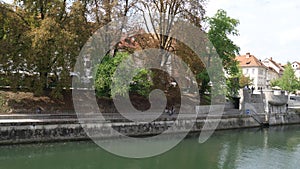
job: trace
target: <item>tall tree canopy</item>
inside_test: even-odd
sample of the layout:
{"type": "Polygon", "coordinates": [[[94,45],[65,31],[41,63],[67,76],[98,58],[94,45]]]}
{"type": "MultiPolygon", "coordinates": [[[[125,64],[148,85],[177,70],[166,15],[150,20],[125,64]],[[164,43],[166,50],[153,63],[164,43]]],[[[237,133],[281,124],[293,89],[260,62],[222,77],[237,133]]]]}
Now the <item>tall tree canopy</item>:
{"type": "MultiPolygon", "coordinates": [[[[172,51],[174,47],[174,40],[170,34],[173,26],[175,22],[179,19],[185,20],[192,24],[201,28],[201,22],[205,13],[204,7],[206,0],[168,0],[164,1],[158,0],[152,1],[138,1],[138,4],[142,5],[137,5],[138,11],[141,12],[145,20],[148,33],[154,31],[151,35],[153,39],[157,39],[159,44],[159,48],[168,51],[172,51]],[[150,20],[150,22],[146,21],[146,20],[150,20]]],[[[165,66],[169,56],[167,55],[162,55],[161,66],[165,66]]]]}
{"type": "Polygon", "coordinates": [[[76,58],[82,47],[92,33],[92,24],[87,22],[86,10],[83,2],[77,1],[73,3],[69,9],[67,6],[67,1],[57,0],[52,1],[28,0],[15,0],[14,5],[0,4],[1,10],[0,18],[6,18],[2,20],[1,29],[2,34],[0,44],[2,49],[6,49],[6,51],[2,51],[0,62],[1,66],[8,75],[9,84],[12,88],[25,87],[33,91],[38,95],[43,94],[43,92],[51,87],[51,82],[54,82],[56,85],[52,93],[54,97],[60,97],[63,88],[69,88],[71,84],[71,80],[70,73],[76,61],[76,58]]]}
{"type": "Polygon", "coordinates": [[[223,62],[223,66],[228,76],[227,86],[229,94],[230,95],[234,95],[236,94],[239,87],[239,85],[238,80],[233,80],[240,77],[238,65],[237,61],[235,59],[236,55],[238,54],[240,49],[230,38],[230,36],[238,36],[239,34],[237,28],[239,21],[235,19],[228,16],[225,10],[218,10],[216,14],[212,17],[208,19],[209,29],[208,33],[209,39],[213,45],[220,58],[221,58],[223,62]]]}
{"type": "MultiPolygon", "coordinates": [[[[76,0],[72,1],[62,0],[15,0],[13,5],[8,5],[0,2],[0,45],[1,49],[0,58],[1,71],[5,73],[6,82],[13,88],[25,87],[37,94],[43,94],[44,91],[53,88],[52,92],[53,96],[59,97],[63,89],[68,89],[71,84],[71,79],[70,75],[76,62],[76,59],[87,40],[97,29],[118,18],[124,16],[134,16],[137,12],[146,18],[150,19],[150,25],[146,25],[143,29],[154,30],[153,34],[142,33],[136,37],[136,41],[142,49],[154,47],[163,49],[169,52],[173,52],[189,65],[194,74],[201,72],[204,68],[204,64],[200,61],[196,59],[195,53],[185,45],[173,39],[169,35],[171,27],[179,20],[183,20],[197,26],[201,29],[201,24],[205,14],[205,8],[206,0],[172,0],[160,1],[156,0],[152,1],[132,0],[105,0],[101,1],[95,0],[76,0]]],[[[225,69],[230,75],[234,75],[237,71],[235,62],[233,62],[233,58],[239,49],[229,38],[230,35],[237,35],[236,28],[238,21],[227,16],[225,11],[220,10],[214,17],[209,19],[210,29],[208,32],[209,38],[215,47],[217,52],[223,60],[225,69]]],[[[162,66],[166,66],[169,59],[169,55],[163,55],[160,62],[162,66]]],[[[114,50],[112,57],[117,53],[119,47],[116,43],[114,50]]],[[[0,79],[3,83],[3,78],[0,79]]]]}

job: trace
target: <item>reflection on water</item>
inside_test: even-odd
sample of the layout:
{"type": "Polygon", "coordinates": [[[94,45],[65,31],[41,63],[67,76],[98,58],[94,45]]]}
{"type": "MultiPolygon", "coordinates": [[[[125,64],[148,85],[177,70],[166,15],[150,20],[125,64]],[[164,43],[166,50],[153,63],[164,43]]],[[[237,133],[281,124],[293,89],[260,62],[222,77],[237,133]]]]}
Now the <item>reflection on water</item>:
{"type": "Polygon", "coordinates": [[[240,169],[265,168],[275,169],[288,168],[299,168],[300,164],[300,126],[296,125],[297,126],[277,127],[266,129],[252,129],[224,131],[217,131],[205,144],[199,144],[196,135],[186,139],[175,148],[168,152],[156,157],[144,159],[128,159],[115,156],[103,150],[93,143],[89,142],[58,143],[30,145],[4,146],[0,147],[0,169],[98,169],[172,169],[225,168],[231,169],[236,168],[240,169]]]}
{"type": "Polygon", "coordinates": [[[226,139],[226,142],[223,138],[222,148],[220,149],[219,162],[219,168],[240,168],[245,169],[262,168],[276,168],[280,169],[285,168],[299,168],[300,162],[300,134],[298,126],[294,126],[283,129],[284,128],[273,128],[256,131],[250,131],[240,132],[240,134],[234,134],[235,141],[232,139],[226,139]]]}

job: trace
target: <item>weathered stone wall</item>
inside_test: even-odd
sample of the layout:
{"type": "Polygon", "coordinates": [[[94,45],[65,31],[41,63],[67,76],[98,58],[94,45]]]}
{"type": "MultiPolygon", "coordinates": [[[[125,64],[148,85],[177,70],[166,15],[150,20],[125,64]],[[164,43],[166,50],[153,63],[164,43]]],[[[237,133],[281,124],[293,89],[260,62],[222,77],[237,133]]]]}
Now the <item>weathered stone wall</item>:
{"type": "MultiPolygon", "coordinates": [[[[209,120],[206,120],[205,115],[196,119],[185,119],[175,123],[174,118],[165,119],[161,121],[156,121],[148,123],[144,122],[135,123],[133,122],[125,122],[103,123],[92,122],[83,126],[83,127],[78,123],[58,124],[44,123],[31,123],[19,125],[13,124],[8,124],[0,126],[0,144],[30,143],[37,142],[50,142],[55,141],[78,140],[85,140],[89,138],[83,128],[104,139],[114,136],[109,128],[111,127],[115,129],[115,130],[128,136],[135,136],[139,137],[159,134],[171,128],[171,126],[176,126],[171,131],[171,133],[184,132],[193,124],[191,132],[200,132],[203,128],[204,124],[207,123],[211,128],[206,128],[207,130],[211,130],[221,117],[221,119],[218,125],[217,130],[257,127],[261,125],[250,116],[245,114],[235,114],[231,115],[215,116],[209,120]]],[[[293,112],[284,113],[271,114],[269,124],[273,125],[300,124],[300,114],[293,112]]],[[[264,118],[264,114],[260,114],[260,118],[264,118]]]]}
{"type": "MultiPolygon", "coordinates": [[[[0,144],[26,143],[31,142],[47,142],[51,141],[72,140],[77,140],[88,139],[88,137],[84,130],[80,124],[41,124],[43,123],[35,124],[31,124],[18,126],[14,125],[0,126],[0,144]]],[[[206,122],[212,126],[218,121],[216,119],[222,117],[217,117],[208,121],[204,117],[196,120],[183,120],[176,123],[171,120],[161,121],[157,121],[149,123],[123,123],[107,123],[103,124],[95,123],[87,124],[83,127],[91,132],[98,132],[99,136],[105,138],[113,136],[111,132],[108,127],[113,127],[117,131],[126,135],[131,136],[141,136],[154,135],[159,134],[168,129],[175,124],[175,129],[170,133],[182,132],[187,130],[191,125],[195,123],[192,129],[192,132],[198,132],[202,129],[205,122],[206,122]]],[[[257,127],[260,125],[250,117],[245,115],[240,115],[236,116],[223,116],[219,124],[217,129],[230,129],[250,127],[257,127]]]]}
{"type": "Polygon", "coordinates": [[[288,111],[287,113],[274,113],[270,115],[269,122],[270,125],[280,125],[295,124],[299,124],[300,122],[300,114],[296,112],[292,111],[288,111]]]}
{"type": "Polygon", "coordinates": [[[72,139],[71,140],[83,139],[87,138],[86,134],[82,128],[79,124],[61,124],[57,125],[47,124],[45,125],[41,124],[37,125],[33,124],[27,124],[29,125],[15,126],[17,125],[5,126],[1,126],[0,131],[0,144],[26,143],[37,142],[55,141],[72,139]]]}

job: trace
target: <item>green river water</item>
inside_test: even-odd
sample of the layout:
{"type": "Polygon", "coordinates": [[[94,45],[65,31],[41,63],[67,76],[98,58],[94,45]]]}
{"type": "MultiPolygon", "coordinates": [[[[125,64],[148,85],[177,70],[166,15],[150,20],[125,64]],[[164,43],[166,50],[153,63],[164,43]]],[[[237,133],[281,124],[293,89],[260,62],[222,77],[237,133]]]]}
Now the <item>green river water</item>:
{"type": "Polygon", "coordinates": [[[300,168],[300,125],[293,126],[277,127],[272,127],[268,129],[250,129],[223,131],[218,131],[206,142],[200,145],[196,135],[186,139],[170,151],[155,157],[142,159],[132,159],[124,158],[113,155],[98,147],[97,145],[90,141],[55,143],[31,144],[24,145],[0,146],[0,169],[197,169],[201,168],[208,169],[220,168],[233,169],[251,169],[255,168],[270,169],[295,169],[300,168]]]}

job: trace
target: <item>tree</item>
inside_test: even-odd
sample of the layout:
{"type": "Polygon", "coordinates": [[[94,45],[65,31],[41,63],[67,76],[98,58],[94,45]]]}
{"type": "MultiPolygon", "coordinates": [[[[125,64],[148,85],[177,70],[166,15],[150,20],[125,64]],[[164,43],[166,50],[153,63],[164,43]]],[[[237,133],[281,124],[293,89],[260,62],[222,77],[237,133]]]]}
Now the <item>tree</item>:
{"type": "MultiPolygon", "coordinates": [[[[95,87],[96,91],[98,97],[114,97],[117,95],[123,95],[127,92],[133,92],[139,94],[143,96],[147,96],[149,93],[152,86],[152,82],[150,80],[151,74],[149,70],[143,69],[137,69],[133,70],[136,71],[137,75],[133,78],[131,83],[130,86],[126,86],[122,85],[124,84],[122,80],[128,80],[126,79],[113,79],[114,73],[115,73],[117,68],[122,61],[129,58],[129,54],[125,53],[118,52],[114,57],[106,56],[104,58],[101,63],[98,67],[98,69],[96,73],[95,87]],[[116,90],[112,92],[111,90],[112,86],[112,82],[116,88],[116,90]]],[[[122,77],[128,77],[128,68],[126,67],[120,67],[120,73],[122,73],[122,77]]]]}
{"type": "Polygon", "coordinates": [[[213,45],[216,50],[217,53],[222,60],[223,62],[223,66],[225,70],[227,75],[230,75],[227,79],[228,96],[229,95],[235,95],[235,93],[237,93],[238,88],[234,88],[232,91],[233,87],[239,86],[238,85],[238,81],[234,80],[230,80],[232,79],[239,78],[238,73],[239,75],[239,70],[237,61],[235,59],[236,55],[238,54],[240,49],[229,37],[230,36],[239,36],[238,31],[236,28],[239,23],[239,21],[228,16],[227,15],[226,11],[225,11],[221,9],[217,11],[217,12],[212,18],[208,18],[207,20],[209,25],[208,35],[209,39],[213,45]]]}
{"type": "MultiPolygon", "coordinates": [[[[157,31],[153,34],[149,34],[143,37],[148,36],[151,42],[155,47],[163,49],[170,52],[174,52],[175,41],[169,36],[169,32],[176,20],[174,17],[184,20],[199,26],[205,12],[203,7],[205,0],[189,1],[180,0],[154,1],[126,0],[117,1],[115,0],[105,0],[101,1],[91,0],[77,0],[73,1],[61,0],[14,0],[14,5],[0,4],[0,45],[1,49],[0,58],[1,69],[6,73],[5,78],[1,77],[3,84],[8,83],[12,88],[25,87],[39,95],[44,94],[45,90],[51,90],[54,97],[60,97],[62,93],[63,89],[69,89],[71,82],[70,73],[83,46],[94,31],[121,16],[131,16],[140,11],[147,16],[147,12],[156,12],[159,14],[151,17],[152,21],[157,22],[152,26],[157,31]],[[166,14],[173,16],[168,18],[166,14]]],[[[202,69],[202,65],[198,62],[194,62],[192,51],[186,50],[186,46],[178,44],[177,49],[184,49],[181,54],[184,61],[193,67],[193,71],[202,69]]],[[[118,44],[108,50],[114,50],[110,57],[114,57],[118,50],[118,44]]],[[[162,57],[162,63],[164,67],[167,61],[167,58],[162,57]]],[[[110,40],[108,38],[107,45],[112,45],[110,40]]]]}
{"type": "Polygon", "coordinates": [[[74,55],[71,49],[74,44],[74,40],[75,36],[73,33],[66,31],[59,26],[61,25],[54,20],[54,19],[49,17],[45,19],[41,22],[41,26],[36,28],[32,30],[29,34],[32,40],[32,52],[29,58],[34,64],[34,72],[39,72],[39,78],[36,84],[39,84],[35,88],[42,94],[43,90],[49,88],[48,79],[51,73],[54,73],[55,78],[58,83],[55,89],[60,90],[64,87],[68,88],[70,85],[70,83],[62,83],[65,81],[69,81],[70,77],[69,76],[71,70],[70,68],[75,64],[74,60],[75,60],[76,55],[74,55]]]}
{"type": "Polygon", "coordinates": [[[0,46],[1,50],[0,55],[0,71],[6,72],[4,74],[5,77],[2,77],[2,81],[5,81],[4,85],[10,85],[14,91],[20,86],[21,86],[23,81],[19,80],[23,77],[21,72],[27,71],[27,61],[25,56],[30,52],[30,40],[24,33],[30,29],[30,25],[28,23],[23,17],[22,12],[15,12],[12,5],[6,4],[2,4],[0,1],[0,46]]]}
{"type": "Polygon", "coordinates": [[[244,75],[242,73],[239,77],[239,88],[243,88],[247,86],[249,87],[251,84],[252,86],[253,80],[249,79],[251,78],[244,75]]]}
{"type": "Polygon", "coordinates": [[[285,90],[291,93],[297,91],[295,90],[299,90],[299,79],[295,76],[295,72],[290,63],[288,63],[287,66],[286,66],[282,76],[280,78],[275,80],[271,82],[271,86],[274,87],[274,86],[278,86],[283,90],[285,90]]]}
{"type": "Polygon", "coordinates": [[[81,2],[77,1],[72,4],[68,13],[66,0],[43,1],[35,0],[15,0],[15,6],[6,5],[0,4],[1,9],[0,17],[6,18],[0,21],[3,22],[0,33],[0,45],[3,50],[0,55],[0,63],[9,78],[9,85],[14,88],[21,86],[25,87],[32,91],[37,95],[43,94],[45,90],[49,90],[52,86],[50,86],[50,79],[55,86],[52,91],[52,96],[57,97],[61,97],[61,93],[63,89],[68,89],[71,85],[71,79],[70,74],[76,61],[76,58],[84,44],[92,33],[92,28],[93,24],[87,22],[88,19],[86,6],[86,1],[81,2]]]}
{"type": "MultiPolygon", "coordinates": [[[[156,0],[152,1],[140,1],[136,6],[142,14],[145,21],[147,30],[150,34],[151,30],[155,31],[152,35],[151,33],[152,39],[157,39],[159,48],[166,51],[174,51],[174,39],[170,36],[174,23],[179,19],[185,20],[192,24],[197,25],[200,30],[201,25],[200,24],[205,13],[204,4],[205,0],[186,0],[188,1],[180,0],[169,0],[163,1],[156,0]],[[150,18],[150,22],[146,20],[150,18]]],[[[161,64],[162,67],[165,66],[169,56],[167,55],[162,55],[161,64]]]]}

